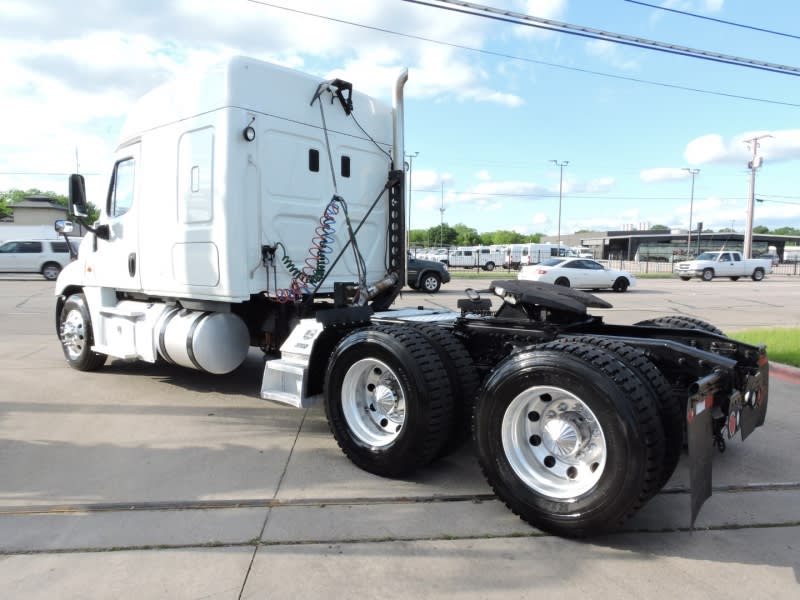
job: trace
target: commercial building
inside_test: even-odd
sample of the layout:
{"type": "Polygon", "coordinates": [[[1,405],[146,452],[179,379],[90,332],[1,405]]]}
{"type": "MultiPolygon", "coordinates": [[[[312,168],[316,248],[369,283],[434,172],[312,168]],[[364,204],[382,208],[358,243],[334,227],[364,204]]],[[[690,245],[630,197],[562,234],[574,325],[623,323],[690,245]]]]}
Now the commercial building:
{"type": "MultiPolygon", "coordinates": [[[[726,232],[692,232],[690,243],[685,232],[652,231],[627,231],[587,232],[560,236],[563,244],[589,248],[596,259],[674,262],[698,254],[703,251],[725,249],[742,251],[744,246],[744,233],[726,232]]],[[[785,251],[786,247],[800,246],[800,236],[785,236],[769,234],[753,234],[752,253],[754,257],[772,251],[776,252],[782,261],[788,260],[785,251]]],[[[555,236],[542,237],[542,242],[555,242],[555,236]]]]}

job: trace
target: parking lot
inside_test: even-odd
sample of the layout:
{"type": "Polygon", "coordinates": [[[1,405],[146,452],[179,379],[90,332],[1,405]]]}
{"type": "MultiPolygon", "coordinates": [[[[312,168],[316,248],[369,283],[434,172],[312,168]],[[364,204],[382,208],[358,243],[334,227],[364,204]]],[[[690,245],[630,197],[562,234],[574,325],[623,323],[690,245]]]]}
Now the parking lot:
{"type": "MultiPolygon", "coordinates": [[[[244,365],[228,376],[214,376],[163,364],[110,362],[97,373],[80,373],[67,367],[55,336],[53,284],[36,277],[0,277],[0,598],[294,598],[298,597],[467,598],[536,597],[543,593],[610,598],[670,597],[796,598],[800,592],[800,461],[797,450],[800,380],[792,369],[774,369],[767,423],[743,443],[733,440],[714,463],[714,494],[701,511],[695,530],[688,528],[687,471],[682,463],[667,486],[620,533],[579,543],[549,536],[523,523],[494,498],[467,446],[407,480],[386,480],[358,470],[337,449],[320,406],[303,411],[259,400],[263,358],[253,349],[244,365]]],[[[672,313],[706,319],[729,333],[756,326],[800,327],[800,278],[772,276],[761,282],[642,280],[628,293],[599,292],[614,308],[598,312],[610,323],[628,323],[672,313]]],[[[488,281],[455,279],[436,294],[405,292],[398,304],[455,307],[465,287],[482,288],[488,281]]]]}

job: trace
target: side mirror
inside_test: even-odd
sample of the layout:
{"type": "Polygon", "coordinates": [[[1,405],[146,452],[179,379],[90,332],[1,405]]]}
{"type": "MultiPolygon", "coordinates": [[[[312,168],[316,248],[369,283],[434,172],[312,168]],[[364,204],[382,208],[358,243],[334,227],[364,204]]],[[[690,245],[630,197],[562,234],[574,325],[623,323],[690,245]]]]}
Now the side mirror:
{"type": "Polygon", "coordinates": [[[85,181],[83,176],[79,174],[71,174],[69,180],[69,208],[71,213],[78,217],[87,217],[89,216],[86,198],[85,187],[85,181]]]}
{"type": "Polygon", "coordinates": [[[74,229],[74,225],[71,221],[63,220],[56,220],[54,224],[54,228],[57,233],[61,233],[65,234],[72,233],[74,229]]]}

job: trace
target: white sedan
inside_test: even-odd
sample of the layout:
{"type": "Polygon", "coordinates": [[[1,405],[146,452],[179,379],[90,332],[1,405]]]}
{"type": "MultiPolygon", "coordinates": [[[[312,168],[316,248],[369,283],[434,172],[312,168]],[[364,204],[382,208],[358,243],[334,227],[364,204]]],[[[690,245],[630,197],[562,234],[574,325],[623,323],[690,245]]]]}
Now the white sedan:
{"type": "Polygon", "coordinates": [[[584,258],[553,258],[546,259],[536,265],[524,266],[518,274],[518,279],[543,282],[568,287],[587,289],[595,289],[610,288],[617,292],[624,292],[630,287],[636,285],[636,278],[628,272],[605,267],[599,262],[584,258]]]}

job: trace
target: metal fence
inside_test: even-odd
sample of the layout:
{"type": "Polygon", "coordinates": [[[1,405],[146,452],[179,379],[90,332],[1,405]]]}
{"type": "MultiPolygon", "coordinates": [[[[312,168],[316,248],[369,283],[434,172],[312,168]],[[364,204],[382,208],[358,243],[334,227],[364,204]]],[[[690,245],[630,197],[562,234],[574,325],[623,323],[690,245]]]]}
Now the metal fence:
{"type": "MultiPolygon", "coordinates": [[[[636,275],[649,274],[671,274],[673,271],[673,264],[668,262],[640,261],[610,260],[599,260],[599,262],[612,268],[624,270],[636,275]]],[[[794,262],[792,263],[783,263],[773,266],[771,275],[800,276],[800,263],[794,262]]]]}
{"type": "MultiPolygon", "coordinates": [[[[623,270],[627,271],[635,275],[658,274],[668,276],[673,273],[673,263],[660,261],[631,261],[612,259],[614,260],[598,260],[598,262],[612,268],[623,270]]],[[[800,276],[800,262],[793,262],[791,263],[782,263],[772,267],[772,275],[795,276],[800,276]]],[[[451,266],[447,269],[452,272],[465,271],[482,272],[480,268],[472,267],[461,267],[451,266]]],[[[516,275],[517,271],[497,266],[493,272],[498,274],[505,273],[516,275]]]]}

